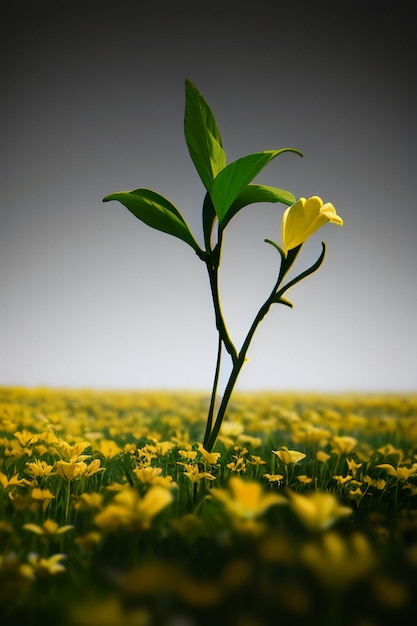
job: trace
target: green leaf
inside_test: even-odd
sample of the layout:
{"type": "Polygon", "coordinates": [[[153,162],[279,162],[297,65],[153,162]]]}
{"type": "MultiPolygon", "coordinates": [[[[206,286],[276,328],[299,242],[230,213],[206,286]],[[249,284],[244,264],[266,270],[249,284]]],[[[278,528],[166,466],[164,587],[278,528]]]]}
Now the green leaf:
{"type": "Polygon", "coordinates": [[[208,192],[207,192],[204,199],[203,206],[203,229],[205,248],[208,253],[211,249],[211,237],[215,221],[217,217],[211,198],[208,192]]]}
{"type": "Polygon", "coordinates": [[[226,166],[226,155],[223,149],[219,130],[213,113],[203,96],[193,84],[190,80],[186,80],[185,84],[186,96],[184,122],[184,132],[187,145],[191,158],[202,181],[205,188],[210,192],[213,179],[226,166]]]}
{"type": "Polygon", "coordinates": [[[136,189],[136,190],[125,192],[117,192],[107,196],[102,200],[105,202],[115,200],[121,203],[139,219],[149,226],[156,229],[174,236],[182,240],[187,243],[198,253],[202,252],[194,238],[185,221],[181,214],[171,202],[159,194],[149,189],[136,189]]]}
{"type": "Polygon", "coordinates": [[[228,211],[223,223],[223,228],[225,228],[229,221],[244,207],[250,204],[264,202],[275,203],[279,202],[288,205],[292,205],[297,200],[291,192],[271,186],[253,184],[249,184],[240,192],[228,211]]]}
{"type": "Polygon", "coordinates": [[[293,303],[288,300],[281,297],[281,298],[272,300],[276,303],[279,303],[289,307],[289,308],[293,308],[293,303]]]}
{"type": "Polygon", "coordinates": [[[248,155],[233,162],[220,171],[213,181],[210,193],[220,224],[223,227],[228,212],[234,202],[242,191],[259,173],[267,164],[280,154],[287,151],[295,152],[301,154],[298,150],[288,148],[284,148],[279,150],[269,150],[248,155]]]}

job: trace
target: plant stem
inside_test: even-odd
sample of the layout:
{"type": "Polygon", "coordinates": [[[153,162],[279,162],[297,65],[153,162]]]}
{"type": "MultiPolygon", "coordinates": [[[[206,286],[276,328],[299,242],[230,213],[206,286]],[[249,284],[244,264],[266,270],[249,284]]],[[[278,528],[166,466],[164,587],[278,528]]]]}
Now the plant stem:
{"type": "MultiPolygon", "coordinates": [[[[218,272],[222,239],[222,232],[220,231],[217,247],[212,252],[211,257],[212,263],[206,260],[216,317],[216,323],[219,333],[219,343],[217,364],[204,441],[204,448],[210,453],[216,442],[230,398],[239,375],[245,361],[247,351],[258,326],[268,312],[272,304],[279,301],[276,298],[279,287],[292,265],[302,245],[291,250],[285,255],[281,251],[281,264],[277,280],[268,298],[260,308],[246,336],[239,354],[236,350],[227,333],[221,310],[218,286],[218,272]],[[215,422],[213,427],[213,418],[215,398],[220,368],[221,352],[221,344],[222,340],[232,358],[233,366],[217,414],[215,422]]],[[[283,293],[285,287],[280,291],[283,293]]]]}
{"type": "Polygon", "coordinates": [[[219,332],[216,366],[209,409],[203,446],[205,450],[205,447],[210,435],[212,427],[215,404],[216,400],[217,390],[220,372],[221,361],[222,343],[222,339],[219,332]]]}
{"type": "Polygon", "coordinates": [[[216,420],[206,444],[204,447],[209,452],[211,452],[216,442],[225,413],[236,382],[242,367],[245,361],[247,351],[257,327],[268,311],[272,303],[271,297],[262,305],[247,335],[237,358],[233,365],[232,371],[225,389],[216,418],[216,420]]]}
{"type": "Polygon", "coordinates": [[[205,262],[207,267],[215,314],[216,326],[220,337],[224,344],[226,349],[231,356],[233,363],[235,363],[237,359],[237,351],[227,331],[222,312],[220,302],[218,280],[218,274],[220,262],[222,239],[222,231],[219,231],[218,242],[215,248],[210,253],[208,258],[205,262]]]}

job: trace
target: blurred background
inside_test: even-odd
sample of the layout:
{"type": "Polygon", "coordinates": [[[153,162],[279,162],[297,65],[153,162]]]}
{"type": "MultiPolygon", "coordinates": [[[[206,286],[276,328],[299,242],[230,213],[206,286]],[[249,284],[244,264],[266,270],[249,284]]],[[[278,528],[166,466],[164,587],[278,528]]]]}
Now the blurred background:
{"type": "MultiPolygon", "coordinates": [[[[295,308],[275,306],[258,329],[237,387],[242,390],[416,391],[417,318],[416,259],[417,211],[412,187],[415,170],[416,31],[410,2],[356,1],[343,2],[260,0],[251,6],[240,2],[157,2],[89,0],[56,3],[9,1],[2,28],[0,295],[0,385],[133,389],[211,389],[218,341],[205,266],[185,243],[145,226],[117,202],[101,203],[105,194],[147,186],[168,197],[182,213],[198,240],[202,242],[201,213],[204,189],[189,156],[183,134],[184,79],[191,79],[207,99],[218,121],[228,161],[262,150],[294,146],[305,155],[282,154],[261,172],[256,182],[288,189],[298,197],[316,195],[333,203],[346,224],[341,228],[328,224],[305,244],[296,269],[302,271],[319,257],[322,238],[327,244],[326,260],[320,270],[287,293],[295,308]]],[[[239,347],[255,314],[275,282],[280,256],[264,239],[280,240],[281,205],[257,204],[243,209],[225,232],[221,282],[224,312],[231,335],[239,347]]]]}

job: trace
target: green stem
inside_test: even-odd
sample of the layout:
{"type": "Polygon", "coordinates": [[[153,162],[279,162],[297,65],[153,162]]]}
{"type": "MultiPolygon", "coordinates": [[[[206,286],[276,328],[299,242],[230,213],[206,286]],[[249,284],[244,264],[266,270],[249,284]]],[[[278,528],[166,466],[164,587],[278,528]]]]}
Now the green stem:
{"type": "Polygon", "coordinates": [[[212,427],[215,404],[220,371],[221,362],[222,342],[221,336],[219,332],[218,346],[216,366],[214,380],[212,390],[209,410],[208,414],[203,446],[205,450],[205,447],[210,435],[212,427]]]}
{"type": "Polygon", "coordinates": [[[210,260],[206,261],[215,313],[216,325],[217,329],[226,349],[231,356],[233,362],[235,363],[237,359],[237,351],[231,340],[227,331],[221,309],[220,303],[218,283],[218,262],[211,264],[210,260]]]}
{"type": "Polygon", "coordinates": [[[232,393],[238,377],[245,361],[247,351],[257,327],[268,311],[272,303],[269,298],[260,309],[247,335],[237,359],[234,363],[230,376],[223,395],[217,415],[216,420],[206,444],[205,449],[209,452],[211,452],[216,442],[225,413],[232,393]]]}
{"type": "MultiPolygon", "coordinates": [[[[219,408],[214,425],[212,427],[212,421],[213,415],[209,413],[209,417],[204,442],[204,447],[209,453],[214,448],[229,401],[238,377],[245,361],[247,351],[258,326],[268,312],[272,304],[277,301],[276,297],[278,289],[285,276],[291,267],[302,245],[288,252],[286,256],[282,255],[279,274],[276,282],[269,296],[265,302],[260,308],[246,336],[239,354],[236,351],[227,334],[220,308],[218,288],[218,275],[219,257],[212,267],[207,263],[212,291],[214,305],[216,313],[216,321],[219,332],[219,336],[223,341],[228,351],[232,355],[233,366],[219,408]],[[222,329],[225,334],[222,334],[222,329]]],[[[218,253],[220,257],[221,236],[220,232],[218,247],[218,253]]],[[[220,366],[219,360],[217,365],[220,366]]]]}

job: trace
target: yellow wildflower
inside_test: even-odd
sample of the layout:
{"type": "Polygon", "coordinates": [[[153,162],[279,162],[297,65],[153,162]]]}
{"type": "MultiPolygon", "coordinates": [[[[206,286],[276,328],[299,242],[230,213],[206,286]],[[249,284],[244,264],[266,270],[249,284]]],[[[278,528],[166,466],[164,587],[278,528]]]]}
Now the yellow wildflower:
{"type": "Polygon", "coordinates": [[[381,464],[374,466],[377,468],[385,469],[389,475],[396,477],[400,481],[408,481],[409,477],[417,473],[417,463],[412,465],[412,467],[408,468],[404,466],[400,466],[396,468],[390,464],[381,464]]]}
{"type": "Polygon", "coordinates": [[[33,488],[31,492],[31,498],[33,502],[33,507],[30,507],[35,510],[39,507],[40,503],[44,512],[45,512],[49,505],[52,499],[56,498],[49,489],[33,488]]]}
{"type": "Polygon", "coordinates": [[[184,475],[191,480],[191,482],[195,483],[199,480],[204,479],[215,480],[215,476],[208,472],[200,472],[198,465],[187,464],[181,462],[177,462],[177,464],[182,466],[185,468],[184,475]]]}
{"type": "Polygon", "coordinates": [[[265,492],[261,484],[256,481],[246,481],[237,476],[232,476],[227,483],[227,489],[221,488],[211,488],[211,494],[224,505],[227,511],[233,516],[244,519],[251,519],[259,517],[269,508],[274,505],[279,504],[286,503],[286,499],[275,493],[265,492]]]}
{"type": "Polygon", "coordinates": [[[283,447],[277,451],[271,450],[286,466],[292,463],[297,463],[306,457],[306,454],[293,450],[289,450],[285,447],[283,447]]]}
{"type": "Polygon", "coordinates": [[[350,436],[334,436],[331,442],[333,446],[331,450],[340,455],[343,454],[347,454],[351,452],[358,443],[356,439],[350,436]]]}
{"type": "Polygon", "coordinates": [[[6,489],[9,487],[19,486],[24,485],[28,485],[32,484],[30,481],[24,478],[18,478],[18,474],[14,474],[9,480],[7,477],[4,473],[0,472],[0,484],[6,489]]]}
{"type": "Polygon", "coordinates": [[[39,459],[34,460],[36,461],[30,462],[26,462],[26,465],[30,471],[34,476],[41,477],[49,476],[55,467],[39,459]]]}
{"type": "Polygon", "coordinates": [[[283,475],[281,474],[274,474],[264,473],[263,475],[269,482],[270,483],[276,482],[278,483],[283,479],[283,475]]]}
{"type": "Polygon", "coordinates": [[[343,476],[341,475],[335,475],[331,477],[336,481],[341,485],[342,485],[352,480],[353,477],[350,475],[343,476]]]}
{"type": "Polygon", "coordinates": [[[308,484],[312,482],[313,480],[312,478],[307,476],[308,475],[298,475],[297,478],[298,481],[304,484],[308,484]]]}
{"type": "Polygon", "coordinates": [[[142,498],[134,488],[126,488],[116,494],[111,503],[95,516],[94,520],[96,525],[104,532],[112,532],[116,530],[121,526],[127,526],[136,531],[149,528],[153,519],[160,511],[171,503],[173,498],[170,490],[159,486],[152,486],[149,490],[142,498]]]}
{"type": "Polygon", "coordinates": [[[325,203],[317,196],[313,196],[307,199],[301,198],[294,204],[286,209],[283,214],[281,227],[282,231],[282,239],[284,247],[287,251],[295,248],[305,242],[311,235],[328,222],[334,223],[339,226],[343,226],[343,220],[337,215],[336,210],[331,203],[325,203]]]}
{"type": "Polygon", "coordinates": [[[60,561],[66,558],[66,554],[57,554],[53,555],[48,558],[41,557],[35,553],[30,553],[28,556],[28,564],[35,575],[40,578],[43,578],[49,575],[55,575],[65,571],[65,566],[60,561]]]}
{"type": "Polygon", "coordinates": [[[90,477],[98,472],[105,471],[105,468],[100,467],[101,463],[100,459],[94,459],[88,466],[84,461],[68,462],[60,460],[55,463],[55,469],[57,474],[61,476],[66,480],[69,481],[83,477],[90,477]]]}
{"type": "Polygon", "coordinates": [[[74,507],[78,510],[83,510],[97,509],[101,508],[103,500],[103,494],[95,492],[90,493],[83,493],[76,497],[74,504],[74,507]]]}
{"type": "Polygon", "coordinates": [[[301,558],[318,576],[323,585],[331,589],[340,590],[366,577],[376,564],[376,558],[366,537],[363,533],[355,532],[347,540],[334,531],[327,531],[321,538],[320,542],[310,541],[301,548],[301,558]]]}
{"type": "Polygon", "coordinates": [[[44,536],[49,536],[60,535],[65,533],[75,527],[72,525],[65,525],[60,527],[57,522],[53,520],[48,518],[43,522],[42,526],[32,523],[23,524],[22,528],[39,535],[44,536]]]}
{"type": "Polygon", "coordinates": [[[316,459],[318,462],[325,463],[331,458],[331,455],[330,455],[322,450],[318,450],[316,453],[316,459]]]}
{"type": "Polygon", "coordinates": [[[195,460],[196,456],[197,456],[197,452],[192,450],[184,450],[182,449],[177,451],[180,457],[187,460],[195,460]]]}
{"type": "Polygon", "coordinates": [[[324,530],[328,528],[339,519],[352,514],[352,510],[348,507],[340,505],[335,495],[331,493],[325,492],[315,491],[307,495],[303,495],[290,490],[288,491],[291,507],[301,521],[309,530],[314,531],[324,530]]]}
{"type": "Polygon", "coordinates": [[[137,467],[133,469],[133,472],[141,483],[151,485],[159,485],[167,487],[175,487],[177,486],[170,475],[165,476],[161,476],[162,468],[158,467],[152,467],[149,466],[141,468],[137,467]]]}
{"type": "Polygon", "coordinates": [[[210,453],[205,450],[201,444],[198,445],[198,450],[200,453],[204,458],[208,464],[213,465],[217,464],[219,459],[221,455],[221,453],[217,452],[212,452],[210,453]]]}

